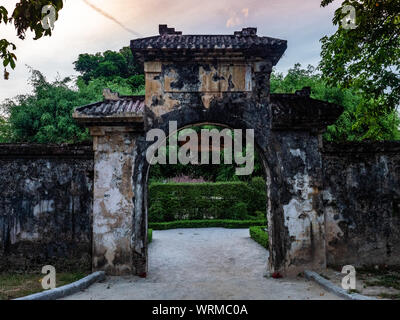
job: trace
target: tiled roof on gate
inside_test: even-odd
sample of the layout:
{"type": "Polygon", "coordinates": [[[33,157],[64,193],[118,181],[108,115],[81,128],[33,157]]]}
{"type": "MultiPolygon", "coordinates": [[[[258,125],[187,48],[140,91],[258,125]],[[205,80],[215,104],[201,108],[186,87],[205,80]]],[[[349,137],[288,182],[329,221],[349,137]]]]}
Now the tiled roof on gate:
{"type": "Polygon", "coordinates": [[[216,51],[221,50],[242,52],[246,54],[251,54],[262,57],[267,56],[275,56],[280,57],[275,61],[277,62],[287,48],[287,41],[279,39],[267,37],[261,37],[257,35],[257,28],[245,28],[241,31],[237,31],[232,35],[182,35],[182,32],[177,32],[174,28],[169,28],[165,25],[160,25],[160,35],[156,36],[133,40],[131,42],[131,48],[135,54],[142,54],[154,51],[182,51],[189,52],[216,51]]]}
{"type": "Polygon", "coordinates": [[[104,97],[103,101],[98,102],[76,108],[72,116],[78,121],[90,125],[95,125],[101,123],[113,123],[116,125],[121,123],[132,122],[139,123],[143,122],[145,110],[145,96],[120,96],[116,93],[111,92],[109,89],[105,89],[103,93],[104,97]]]}
{"type": "Polygon", "coordinates": [[[271,94],[272,128],[275,129],[297,129],[295,128],[302,129],[312,127],[323,128],[334,123],[344,110],[342,106],[324,101],[314,99],[310,97],[311,92],[311,88],[306,87],[293,94],[271,94]]]}
{"type": "Polygon", "coordinates": [[[121,114],[129,115],[130,114],[140,115],[144,113],[144,96],[123,96],[118,100],[106,100],[99,102],[80,107],[75,110],[75,114],[85,116],[97,116],[101,117],[106,116],[115,116],[121,114]]]}

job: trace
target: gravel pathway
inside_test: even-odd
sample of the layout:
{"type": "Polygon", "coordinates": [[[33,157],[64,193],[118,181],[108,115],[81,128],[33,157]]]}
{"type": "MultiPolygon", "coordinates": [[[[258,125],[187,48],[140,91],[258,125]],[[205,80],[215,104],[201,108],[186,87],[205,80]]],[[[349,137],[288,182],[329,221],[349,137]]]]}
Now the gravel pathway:
{"type": "Polygon", "coordinates": [[[141,279],[137,277],[108,277],[106,282],[92,285],[89,289],[69,297],[66,299],[104,299],[108,300],[119,299],[137,300],[141,299],[160,300],[221,300],[228,299],[260,300],[293,299],[301,300],[314,299],[339,299],[317,285],[302,278],[294,279],[281,279],[277,280],[263,277],[267,267],[268,251],[255,242],[250,238],[248,229],[236,229],[208,228],[206,229],[179,229],[163,231],[153,231],[153,241],[149,247],[149,273],[147,279],[141,279]]]}

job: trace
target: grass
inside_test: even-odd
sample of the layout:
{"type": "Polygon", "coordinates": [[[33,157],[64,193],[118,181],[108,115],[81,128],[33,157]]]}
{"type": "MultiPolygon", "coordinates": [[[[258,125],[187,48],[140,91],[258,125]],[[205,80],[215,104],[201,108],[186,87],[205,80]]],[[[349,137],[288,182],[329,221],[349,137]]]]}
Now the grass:
{"type": "Polygon", "coordinates": [[[361,294],[361,292],[356,289],[349,289],[347,292],[350,294],[355,294],[353,293],[361,294]]]}
{"type": "Polygon", "coordinates": [[[250,236],[251,238],[264,247],[264,248],[269,249],[269,236],[267,232],[265,231],[266,227],[267,226],[253,226],[249,228],[250,236]]]}
{"type": "MultiPolygon", "coordinates": [[[[357,271],[359,276],[364,282],[364,288],[369,287],[382,287],[391,289],[400,290],[400,272],[399,268],[395,267],[385,267],[383,268],[361,268],[357,271]]],[[[378,296],[385,299],[400,300],[400,292],[395,293],[391,292],[381,292],[378,296]]]]}
{"type": "Polygon", "coordinates": [[[394,294],[382,293],[378,295],[380,296],[380,297],[384,299],[400,300],[400,294],[394,294]]]}
{"type": "MultiPolygon", "coordinates": [[[[0,300],[9,300],[25,296],[43,291],[41,284],[41,280],[44,275],[40,274],[14,274],[0,273],[0,300]]],[[[57,273],[56,278],[57,287],[60,287],[76,281],[88,275],[87,273],[57,273]]]]}
{"type": "Polygon", "coordinates": [[[265,220],[219,220],[184,220],[169,222],[153,223],[149,222],[149,228],[156,230],[165,230],[183,228],[204,228],[217,227],[234,229],[235,228],[248,228],[251,226],[259,226],[267,224],[265,220]]]}
{"type": "Polygon", "coordinates": [[[368,286],[382,286],[388,288],[393,288],[399,290],[400,290],[400,275],[392,274],[386,274],[382,275],[378,275],[376,280],[368,280],[364,283],[368,286]]]}
{"type": "Polygon", "coordinates": [[[152,241],[152,234],[153,230],[152,229],[148,229],[148,243],[149,245],[152,241]]]}

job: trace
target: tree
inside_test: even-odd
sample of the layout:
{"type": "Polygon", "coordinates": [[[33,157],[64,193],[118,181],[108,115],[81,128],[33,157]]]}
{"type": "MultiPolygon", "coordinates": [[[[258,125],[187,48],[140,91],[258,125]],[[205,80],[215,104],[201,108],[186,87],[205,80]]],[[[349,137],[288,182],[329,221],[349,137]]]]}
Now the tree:
{"type": "MultiPolygon", "coordinates": [[[[110,78],[114,77],[129,78],[134,82],[138,80],[137,76],[142,76],[143,72],[143,65],[138,63],[134,58],[130,48],[128,47],[123,47],[119,52],[111,51],[105,51],[104,53],[88,54],[80,54],[78,58],[74,63],[74,69],[81,73],[81,78],[87,83],[91,80],[97,78],[110,78]]],[[[144,77],[142,81],[140,84],[144,84],[144,77]]]]}
{"type": "Polygon", "coordinates": [[[115,92],[117,92],[121,95],[145,95],[144,83],[144,79],[143,75],[138,75],[127,79],[117,76],[109,78],[104,77],[92,79],[87,84],[82,78],[77,78],[76,85],[80,93],[84,95],[89,95],[97,98],[97,102],[98,101],[103,99],[102,93],[104,88],[108,88],[115,92]]]}
{"type": "Polygon", "coordinates": [[[334,125],[328,127],[327,131],[324,137],[326,140],[339,142],[350,141],[359,141],[365,138],[367,132],[373,140],[394,140],[400,138],[398,127],[400,122],[397,113],[393,111],[379,115],[375,119],[378,123],[379,130],[374,131],[369,127],[356,125],[360,118],[364,116],[364,112],[360,112],[359,106],[368,103],[365,99],[364,95],[359,90],[352,88],[344,88],[333,85],[329,86],[326,79],[314,67],[309,65],[306,69],[303,69],[300,64],[296,64],[288,72],[286,76],[279,73],[273,72],[271,78],[271,93],[293,93],[307,85],[312,88],[311,97],[316,99],[338,104],[344,106],[345,110],[334,125]]]}
{"type": "Polygon", "coordinates": [[[137,61],[135,61],[132,51],[130,47],[123,47],[119,52],[120,54],[124,56],[128,64],[128,74],[131,75],[140,75],[144,74],[144,64],[137,61]]]}
{"type": "MultiPolygon", "coordinates": [[[[392,121],[391,127],[395,125],[398,118],[392,113],[399,106],[400,96],[400,0],[344,0],[340,8],[336,10],[333,22],[338,28],[334,35],[321,39],[322,47],[320,68],[328,85],[344,88],[351,88],[357,91],[362,98],[357,106],[357,116],[353,129],[364,133],[361,139],[376,139],[381,140],[387,137],[387,128],[388,122],[392,121]],[[341,10],[348,5],[353,6],[356,13],[355,29],[348,29],[345,23],[347,12],[341,10]]],[[[321,5],[325,7],[335,0],[323,0],[321,5]]]]}
{"type": "Polygon", "coordinates": [[[74,63],[74,69],[81,73],[77,81],[77,84],[80,90],[85,90],[85,88],[98,88],[102,86],[101,90],[106,87],[125,95],[137,95],[144,94],[145,79],[143,73],[143,65],[135,61],[132,53],[130,47],[124,47],[119,52],[111,51],[107,51],[103,53],[89,54],[80,54],[78,58],[74,63]]]}
{"type": "Polygon", "coordinates": [[[103,89],[108,88],[122,95],[144,95],[144,74],[130,74],[141,70],[141,66],[135,63],[130,48],[122,48],[119,52],[109,51],[92,55],[82,53],[74,64],[76,69],[82,74],[74,82],[71,78],[59,79],[53,82],[48,82],[41,72],[37,70],[31,70],[32,74],[30,82],[33,88],[33,94],[18,96],[2,104],[2,113],[7,116],[0,118],[0,142],[26,142],[49,143],[74,143],[91,139],[87,131],[76,124],[72,116],[73,109],[79,106],[103,100],[103,89]]]}
{"type": "Polygon", "coordinates": [[[0,116],[0,143],[6,143],[12,140],[12,128],[9,122],[4,118],[0,116]]]}
{"type": "Polygon", "coordinates": [[[79,105],[84,105],[93,101],[93,97],[89,95],[87,96],[82,95],[77,91],[72,90],[68,85],[72,79],[67,78],[49,83],[39,71],[35,70],[31,70],[32,74],[30,80],[33,90],[33,95],[22,95],[17,97],[13,100],[7,100],[2,106],[3,112],[8,114],[8,122],[11,127],[11,142],[59,143],[66,143],[81,142],[90,138],[87,130],[78,126],[72,117],[73,108],[79,105]]]}
{"type": "Polygon", "coordinates": [[[78,79],[75,83],[71,78],[57,79],[52,82],[47,81],[40,71],[31,69],[30,83],[33,88],[33,94],[27,95],[20,95],[11,100],[7,100],[1,106],[1,114],[5,114],[8,118],[0,118],[0,142],[24,142],[47,143],[74,143],[91,140],[87,130],[79,126],[72,117],[73,110],[76,107],[103,100],[102,92],[104,88],[109,88],[124,95],[144,94],[142,87],[133,88],[127,79],[119,77],[114,77],[108,78],[104,77],[92,79],[86,84],[82,79],[78,79]]]}
{"type": "MultiPolygon", "coordinates": [[[[16,29],[18,37],[23,40],[28,29],[35,33],[34,41],[44,36],[51,36],[52,32],[51,28],[43,28],[42,21],[46,13],[42,14],[42,8],[47,5],[52,5],[55,10],[55,20],[58,20],[58,13],[63,7],[63,0],[21,0],[16,3],[14,11],[10,16],[5,6],[0,6],[0,24],[13,23],[16,29]]],[[[16,45],[5,39],[0,39],[0,60],[3,61],[4,71],[4,78],[8,80],[9,74],[7,71],[6,67],[9,66],[13,69],[15,69],[17,57],[12,51],[16,51],[16,45]]]]}

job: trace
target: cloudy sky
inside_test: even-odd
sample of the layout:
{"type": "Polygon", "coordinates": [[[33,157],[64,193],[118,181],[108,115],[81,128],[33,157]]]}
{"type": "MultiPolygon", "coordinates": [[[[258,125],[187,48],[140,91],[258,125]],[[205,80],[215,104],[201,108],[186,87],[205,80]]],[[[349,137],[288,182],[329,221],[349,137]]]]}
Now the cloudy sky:
{"type": "MultiPolygon", "coordinates": [[[[327,8],[320,8],[320,0],[146,0],[64,0],[65,4],[55,25],[53,36],[34,41],[31,33],[27,34],[26,40],[22,41],[16,37],[14,28],[0,24],[0,38],[6,38],[16,44],[18,61],[16,69],[11,72],[9,80],[0,79],[0,102],[15,95],[27,93],[31,90],[27,82],[29,74],[26,64],[43,72],[49,80],[53,80],[58,74],[62,77],[76,74],[72,64],[80,53],[94,53],[109,50],[118,50],[124,46],[128,46],[131,39],[156,35],[160,24],[167,24],[186,34],[230,34],[244,27],[258,27],[258,34],[288,40],[288,49],[277,67],[278,71],[284,72],[298,61],[303,65],[312,64],[316,65],[319,61],[320,45],[319,39],[334,32],[332,21],[334,11],[342,1],[338,1],[327,8]],[[103,14],[93,9],[88,3],[100,8],[103,14]],[[114,17],[120,24],[105,16],[114,17]]],[[[0,0],[0,4],[12,11],[17,1],[7,0],[0,0]]]]}

